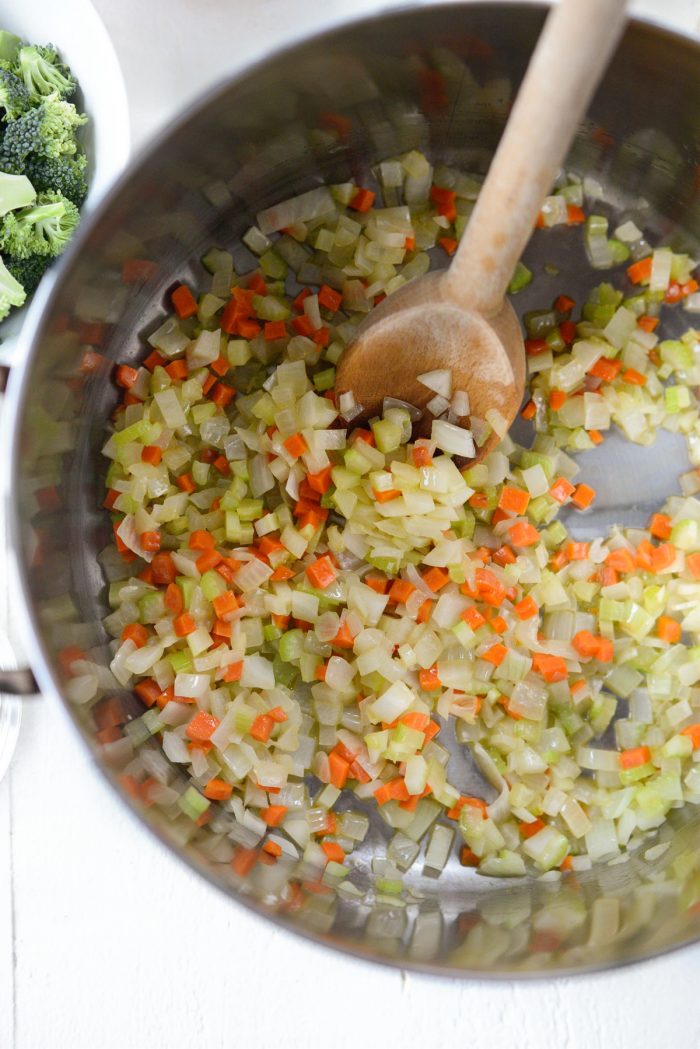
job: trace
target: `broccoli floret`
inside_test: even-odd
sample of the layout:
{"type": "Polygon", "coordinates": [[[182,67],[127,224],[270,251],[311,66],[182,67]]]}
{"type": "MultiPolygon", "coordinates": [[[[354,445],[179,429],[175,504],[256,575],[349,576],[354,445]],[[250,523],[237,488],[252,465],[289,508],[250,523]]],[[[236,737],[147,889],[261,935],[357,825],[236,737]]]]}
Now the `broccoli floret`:
{"type": "Polygon", "coordinates": [[[62,253],[76,229],[79,219],[79,212],[74,204],[56,193],[39,194],[35,205],[11,212],[6,215],[0,228],[0,249],[20,259],[26,259],[34,255],[54,257],[62,253]]]}
{"type": "Polygon", "coordinates": [[[52,260],[49,256],[33,255],[26,259],[22,259],[10,255],[5,257],[4,261],[9,272],[23,287],[28,296],[35,290],[52,260]]]}
{"type": "Polygon", "coordinates": [[[41,157],[73,156],[77,150],[75,130],[87,121],[87,117],[79,113],[73,105],[51,95],[44,103],[6,125],[0,148],[0,170],[21,175],[25,170],[27,157],[31,154],[41,157]]]}
{"type": "Polygon", "coordinates": [[[5,119],[13,120],[25,113],[31,106],[29,95],[21,79],[10,70],[0,64],[0,109],[5,109],[5,119]]]}
{"type": "Polygon", "coordinates": [[[36,192],[30,180],[25,175],[14,175],[0,172],[0,218],[13,210],[25,207],[32,204],[36,198],[36,192]]]}
{"type": "Polygon", "coordinates": [[[5,30],[0,30],[0,61],[4,61],[12,64],[16,61],[22,42],[19,37],[5,30]]]}
{"type": "Polygon", "coordinates": [[[61,64],[56,50],[51,44],[44,47],[30,45],[20,48],[17,61],[18,67],[28,93],[34,103],[43,101],[44,98],[55,94],[64,99],[72,96],[76,88],[76,82],[67,67],[61,64]]]}
{"type": "Polygon", "coordinates": [[[87,160],[83,153],[73,157],[45,158],[31,155],[27,158],[24,170],[38,192],[45,191],[56,191],[79,207],[84,200],[88,190],[85,172],[87,160]]]}
{"type": "Polygon", "coordinates": [[[4,319],[9,313],[11,308],[22,306],[26,299],[26,291],[22,285],[8,270],[0,257],[0,320],[4,319]]]}

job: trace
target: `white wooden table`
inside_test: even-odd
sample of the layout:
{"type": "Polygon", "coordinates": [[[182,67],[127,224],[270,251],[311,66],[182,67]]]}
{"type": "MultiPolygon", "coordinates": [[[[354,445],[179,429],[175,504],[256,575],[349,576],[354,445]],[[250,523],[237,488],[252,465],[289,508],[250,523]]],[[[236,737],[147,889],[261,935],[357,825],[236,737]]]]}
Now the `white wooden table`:
{"type": "MultiPolygon", "coordinates": [[[[11,772],[0,785],[0,1049],[218,1049],[379,1047],[455,1047],[591,1049],[688,1049],[700,1046],[700,1001],[693,980],[700,967],[700,947],[614,974],[531,985],[462,983],[415,977],[349,960],[307,944],[248,915],[180,866],[140,829],[90,767],[85,752],[54,702],[38,700],[27,703],[19,746],[11,772]]],[[[135,138],[140,142],[192,94],[230,69],[305,30],[393,3],[366,0],[95,0],[120,53],[129,90],[135,138]]],[[[696,29],[700,16],[700,0],[640,0],[633,6],[673,25],[696,29]]]]}

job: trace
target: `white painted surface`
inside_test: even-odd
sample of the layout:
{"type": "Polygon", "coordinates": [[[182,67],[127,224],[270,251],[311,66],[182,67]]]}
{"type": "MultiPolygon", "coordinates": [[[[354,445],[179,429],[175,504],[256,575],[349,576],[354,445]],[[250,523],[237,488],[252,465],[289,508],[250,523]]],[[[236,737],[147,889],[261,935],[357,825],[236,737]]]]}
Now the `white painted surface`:
{"type": "MultiPolygon", "coordinates": [[[[59,708],[50,701],[27,702],[15,763],[0,787],[0,1049],[303,1049],[472,1047],[494,1049],[689,1049],[700,1046],[700,1003],[693,984],[700,961],[700,947],[614,974],[556,982],[488,985],[403,976],[399,971],[367,966],[307,944],[247,915],[176,863],[134,823],[97,776],[59,708]]],[[[136,139],[141,141],[186,98],[236,65],[308,29],[381,6],[372,0],[112,0],[94,0],[116,43],[126,76],[136,139]]],[[[700,20],[700,0],[640,0],[633,7],[689,29],[700,20]]]]}

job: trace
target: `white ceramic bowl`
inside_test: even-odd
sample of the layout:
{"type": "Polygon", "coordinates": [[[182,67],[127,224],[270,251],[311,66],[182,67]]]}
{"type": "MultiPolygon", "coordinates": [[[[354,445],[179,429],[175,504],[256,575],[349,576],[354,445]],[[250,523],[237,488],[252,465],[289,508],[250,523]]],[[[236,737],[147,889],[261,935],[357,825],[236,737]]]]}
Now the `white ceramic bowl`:
{"type": "MultiPolygon", "coordinates": [[[[92,209],[125,165],[130,152],[130,129],[126,91],[117,55],[103,23],[89,0],[0,0],[0,27],[9,30],[29,42],[39,44],[53,43],[69,67],[80,84],[79,105],[91,120],[84,130],[83,142],[88,158],[89,192],[82,210],[92,209]]],[[[27,307],[12,312],[7,320],[0,325],[0,363],[11,364],[18,350],[18,336],[27,307]]]]}
{"type": "MultiPolygon", "coordinates": [[[[31,43],[55,45],[80,84],[79,104],[91,119],[84,129],[83,141],[88,159],[89,192],[83,207],[83,212],[94,207],[127,162],[130,149],[130,128],[126,91],[118,59],[105,27],[89,0],[0,0],[0,27],[12,32],[31,43]]],[[[20,700],[0,695],[0,780],[8,767],[19,731],[21,709],[20,700]]],[[[4,528],[0,510],[0,663],[7,668],[16,665],[16,654],[4,635],[9,625],[10,605],[4,561],[4,528]]],[[[13,364],[20,351],[19,335],[28,307],[13,312],[0,326],[0,364],[13,364]]]]}

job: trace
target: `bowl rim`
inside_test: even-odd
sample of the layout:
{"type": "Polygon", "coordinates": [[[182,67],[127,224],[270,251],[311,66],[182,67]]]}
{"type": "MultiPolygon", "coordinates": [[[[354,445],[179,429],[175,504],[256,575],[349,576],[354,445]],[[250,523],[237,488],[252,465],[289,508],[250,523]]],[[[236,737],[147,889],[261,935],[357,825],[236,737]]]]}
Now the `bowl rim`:
{"type": "MultiPolygon", "coordinates": [[[[115,775],[104,762],[99,761],[88,735],[64,695],[59,678],[44,644],[30,597],[28,577],[20,555],[20,523],[12,493],[18,486],[20,466],[20,427],[33,365],[43,331],[43,321],[58,295],[61,270],[68,270],[101,220],[133,176],[178,131],[228,92],[268,66],[310,43],[322,48],[344,32],[412,14],[422,7],[421,3],[367,13],[332,23],[318,31],[296,34],[291,40],[235,70],[195,96],[177,115],[170,118],[147,144],[138,148],[124,171],[112,183],[96,209],[89,214],[64,255],[65,263],[56,271],[47,274],[35,294],[20,336],[24,349],[19,364],[11,371],[0,427],[0,447],[8,448],[9,469],[0,472],[0,505],[6,512],[8,541],[8,588],[20,596],[17,604],[18,634],[32,655],[30,660],[41,694],[53,701],[58,700],[89,754],[93,766],[130,811],[140,826],[154,836],[169,852],[237,905],[313,945],[335,950],[353,961],[368,961],[392,969],[443,979],[501,982],[510,980],[531,983],[595,974],[628,967],[684,949],[699,941],[700,936],[691,935],[670,945],[644,950],[632,957],[553,968],[525,969],[507,968],[493,972],[376,954],[358,942],[336,940],[331,932],[325,933],[297,925],[282,913],[273,914],[257,900],[225,884],[201,861],[181,850],[154,825],[128,794],[120,788],[115,775]]],[[[665,37],[674,47],[690,49],[700,56],[700,35],[669,28],[653,18],[630,16],[628,25],[656,37],[665,37]]],[[[435,17],[455,6],[492,8],[498,6],[490,0],[445,0],[429,7],[435,17]]],[[[497,0],[501,8],[527,6],[540,11],[543,18],[550,5],[540,0],[497,0]]]]}

